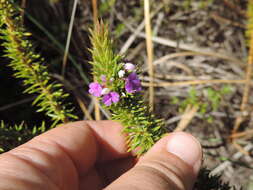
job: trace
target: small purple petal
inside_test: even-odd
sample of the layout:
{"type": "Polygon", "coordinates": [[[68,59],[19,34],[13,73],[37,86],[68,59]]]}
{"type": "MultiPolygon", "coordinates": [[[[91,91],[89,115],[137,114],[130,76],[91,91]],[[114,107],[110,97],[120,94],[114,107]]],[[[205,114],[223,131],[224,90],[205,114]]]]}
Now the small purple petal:
{"type": "Polygon", "coordinates": [[[133,91],[133,89],[132,91],[133,87],[132,83],[128,80],[126,82],[125,88],[128,93],[132,93],[133,91]]]}
{"type": "Polygon", "coordinates": [[[111,93],[111,98],[114,103],[117,103],[119,101],[120,97],[118,93],[116,92],[111,92],[110,95],[111,93]]]}
{"type": "Polygon", "coordinates": [[[111,92],[108,94],[104,95],[103,99],[103,103],[108,106],[109,106],[113,103],[117,103],[119,101],[120,97],[118,93],[116,92],[111,92]]]}
{"type": "Polygon", "coordinates": [[[89,89],[89,93],[93,95],[93,96],[100,97],[102,92],[102,87],[99,83],[95,82],[91,83],[90,82],[89,89]]]}
{"type": "Polygon", "coordinates": [[[134,93],[142,90],[141,83],[141,82],[138,77],[136,73],[132,73],[127,77],[126,81],[125,88],[128,93],[134,93]]]}
{"type": "Polygon", "coordinates": [[[113,103],[112,102],[110,94],[108,94],[103,97],[103,103],[108,106],[109,106],[113,103]]]}

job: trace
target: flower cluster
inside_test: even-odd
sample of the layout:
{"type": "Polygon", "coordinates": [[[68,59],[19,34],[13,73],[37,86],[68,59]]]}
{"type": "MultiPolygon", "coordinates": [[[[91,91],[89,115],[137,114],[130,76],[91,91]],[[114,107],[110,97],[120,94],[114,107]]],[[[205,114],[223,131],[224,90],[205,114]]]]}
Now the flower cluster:
{"type": "Polygon", "coordinates": [[[131,63],[124,63],[121,70],[118,71],[118,76],[115,76],[107,81],[107,77],[105,75],[101,75],[100,77],[102,85],[101,83],[95,82],[90,83],[89,88],[89,93],[94,96],[97,97],[102,97],[102,101],[106,106],[110,106],[111,104],[119,102],[120,98],[120,91],[122,95],[126,94],[124,92],[133,94],[142,90],[140,78],[139,80],[138,76],[135,71],[136,70],[135,66],[131,63]],[[123,86],[117,89],[114,88],[112,84],[113,83],[115,84],[121,81],[123,81],[123,86]]]}

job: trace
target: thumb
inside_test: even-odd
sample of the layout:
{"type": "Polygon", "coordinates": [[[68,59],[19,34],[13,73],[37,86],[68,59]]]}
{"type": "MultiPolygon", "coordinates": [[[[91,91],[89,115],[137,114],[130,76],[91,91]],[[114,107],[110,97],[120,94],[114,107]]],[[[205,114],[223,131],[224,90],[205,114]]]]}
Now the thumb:
{"type": "Polygon", "coordinates": [[[201,165],[202,156],[202,152],[200,144],[192,135],[182,132],[176,132],[168,135],[163,138],[156,143],[138,162],[133,168],[118,178],[118,179],[108,186],[105,190],[130,190],[128,189],[135,190],[189,190],[192,188],[201,165]]]}

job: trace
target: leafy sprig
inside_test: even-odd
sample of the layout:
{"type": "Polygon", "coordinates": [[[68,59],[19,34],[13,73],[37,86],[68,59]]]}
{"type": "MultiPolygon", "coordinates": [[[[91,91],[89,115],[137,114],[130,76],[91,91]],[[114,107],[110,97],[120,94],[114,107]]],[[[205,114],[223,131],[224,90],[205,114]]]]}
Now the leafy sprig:
{"type": "Polygon", "coordinates": [[[23,79],[23,84],[28,88],[24,91],[30,94],[34,93],[38,95],[33,103],[39,107],[38,112],[45,112],[47,116],[51,117],[54,122],[52,126],[54,126],[60,121],[65,123],[69,121],[70,118],[77,118],[72,113],[73,110],[65,100],[69,95],[63,92],[62,85],[58,83],[53,81],[48,71],[47,67],[44,63],[44,59],[37,53],[36,54],[32,44],[29,40],[29,36],[32,35],[26,31],[23,26],[19,8],[15,5],[13,0],[0,0],[0,37],[3,41],[2,47],[3,45],[5,48],[5,56],[11,59],[11,64],[8,65],[15,71],[14,77],[23,79]]]}
{"type": "Polygon", "coordinates": [[[183,100],[181,100],[177,97],[172,97],[172,103],[176,105],[179,105],[179,112],[184,112],[185,109],[189,106],[194,106],[198,108],[198,111],[207,121],[211,123],[213,121],[213,117],[211,117],[208,113],[217,111],[219,108],[222,102],[223,97],[231,93],[232,88],[228,85],[226,85],[219,89],[219,90],[209,87],[203,89],[202,91],[198,92],[197,91],[194,87],[189,89],[188,96],[183,100]]]}
{"type": "MultiPolygon", "coordinates": [[[[91,40],[93,47],[91,50],[93,60],[90,62],[93,67],[93,74],[98,83],[95,85],[100,85],[99,92],[103,90],[102,88],[109,89],[108,92],[112,91],[118,94],[120,98],[108,105],[106,101],[104,101],[106,95],[102,98],[104,106],[112,112],[112,119],[121,122],[124,127],[123,132],[127,133],[127,140],[129,151],[138,149],[137,153],[139,156],[149,150],[154,143],[159,140],[166,131],[164,122],[160,119],[156,119],[154,115],[149,111],[149,107],[144,102],[141,93],[140,81],[137,76],[138,71],[137,71],[135,66],[131,63],[126,63],[123,58],[123,57],[115,53],[112,42],[109,37],[107,26],[100,22],[91,33],[91,40]]],[[[89,92],[93,92],[91,88],[89,92]]]]}

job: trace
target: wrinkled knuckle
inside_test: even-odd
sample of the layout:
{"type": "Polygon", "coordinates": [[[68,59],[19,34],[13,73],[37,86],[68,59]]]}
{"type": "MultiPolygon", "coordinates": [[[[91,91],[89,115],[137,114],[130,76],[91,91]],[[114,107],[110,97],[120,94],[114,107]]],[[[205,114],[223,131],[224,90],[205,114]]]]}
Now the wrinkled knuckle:
{"type": "Polygon", "coordinates": [[[11,187],[7,189],[13,189],[17,187],[17,185],[21,188],[19,189],[24,189],[24,187],[32,187],[26,189],[40,189],[43,187],[45,187],[45,189],[55,190],[59,190],[60,189],[57,184],[56,184],[46,175],[40,170],[38,168],[31,158],[31,157],[24,155],[26,154],[21,152],[26,150],[24,149],[20,150],[20,152],[17,148],[17,150],[13,150],[5,153],[0,157],[0,165],[1,169],[0,174],[0,178],[3,179],[3,183],[0,184],[0,189],[5,186],[9,187],[11,187]],[[44,181],[48,181],[47,182],[46,186],[44,183],[44,181]],[[13,181],[15,181],[14,185],[13,181]]]}
{"type": "Polygon", "coordinates": [[[182,176],[182,171],[178,168],[176,166],[164,161],[156,160],[151,160],[153,161],[148,161],[141,163],[137,165],[138,168],[146,171],[152,174],[152,175],[150,176],[159,178],[159,181],[169,188],[170,189],[181,190],[185,190],[187,189],[182,176]]]}

